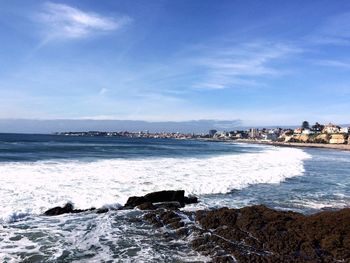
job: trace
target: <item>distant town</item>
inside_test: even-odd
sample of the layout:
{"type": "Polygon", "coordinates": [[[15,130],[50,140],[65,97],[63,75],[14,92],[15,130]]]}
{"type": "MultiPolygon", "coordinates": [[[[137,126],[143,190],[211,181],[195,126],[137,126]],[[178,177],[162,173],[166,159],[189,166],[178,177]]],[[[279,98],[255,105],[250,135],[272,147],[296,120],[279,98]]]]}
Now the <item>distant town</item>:
{"type": "Polygon", "coordinates": [[[183,133],[175,132],[177,133],[161,132],[152,133],[148,131],[132,132],[125,131],[117,132],[104,132],[98,131],[76,132],[69,132],[55,133],[56,135],[73,136],[108,137],[146,138],[165,139],[169,138],[176,139],[200,139],[213,140],[228,141],[232,140],[243,141],[269,142],[304,143],[335,144],[350,144],[349,131],[350,133],[350,127],[342,127],[331,123],[323,125],[317,122],[313,125],[310,125],[308,121],[303,121],[300,127],[294,129],[284,128],[252,128],[244,130],[223,131],[211,130],[205,134],[183,133]]]}

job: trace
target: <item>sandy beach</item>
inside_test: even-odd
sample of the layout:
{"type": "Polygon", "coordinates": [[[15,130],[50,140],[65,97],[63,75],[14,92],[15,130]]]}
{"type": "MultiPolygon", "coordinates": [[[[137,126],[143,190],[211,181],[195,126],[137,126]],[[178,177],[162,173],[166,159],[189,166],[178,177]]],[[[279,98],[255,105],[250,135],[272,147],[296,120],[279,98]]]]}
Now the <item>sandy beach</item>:
{"type": "Polygon", "coordinates": [[[260,141],[256,140],[235,140],[238,142],[247,143],[260,144],[277,146],[286,147],[299,147],[318,148],[333,149],[337,150],[341,150],[350,151],[350,145],[348,144],[330,144],[310,143],[299,143],[279,142],[260,141]]]}

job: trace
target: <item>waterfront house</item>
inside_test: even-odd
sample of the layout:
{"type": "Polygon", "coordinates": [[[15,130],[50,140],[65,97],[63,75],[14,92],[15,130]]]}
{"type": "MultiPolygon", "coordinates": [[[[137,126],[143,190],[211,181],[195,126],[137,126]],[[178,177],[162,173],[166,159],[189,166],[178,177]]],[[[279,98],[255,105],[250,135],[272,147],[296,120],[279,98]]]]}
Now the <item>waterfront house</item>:
{"type": "Polygon", "coordinates": [[[340,133],[348,134],[349,132],[349,127],[344,127],[340,128],[340,133]]]}
{"type": "Polygon", "coordinates": [[[294,129],[294,134],[301,134],[303,130],[302,128],[298,128],[294,129]]]}
{"type": "Polygon", "coordinates": [[[326,133],[330,134],[339,133],[340,131],[340,127],[331,123],[330,122],[327,126],[326,124],[322,132],[322,133],[326,133]]]}
{"type": "Polygon", "coordinates": [[[313,134],[315,133],[310,129],[304,129],[302,132],[302,134],[308,135],[313,134]]]}

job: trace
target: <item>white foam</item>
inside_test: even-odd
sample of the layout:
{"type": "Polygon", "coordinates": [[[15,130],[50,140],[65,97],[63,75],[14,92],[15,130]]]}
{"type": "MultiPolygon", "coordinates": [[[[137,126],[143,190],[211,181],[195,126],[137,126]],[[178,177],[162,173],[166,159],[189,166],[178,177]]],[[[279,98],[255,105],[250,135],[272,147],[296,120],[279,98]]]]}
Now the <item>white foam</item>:
{"type": "Polygon", "coordinates": [[[203,195],[207,194],[226,193],[235,189],[241,189],[252,184],[265,183],[279,183],[287,178],[302,175],[304,171],[303,161],[311,157],[300,149],[267,147],[266,150],[256,153],[235,154],[212,157],[180,158],[128,159],[115,159],[90,162],[72,161],[45,161],[22,163],[0,163],[0,195],[2,199],[0,206],[0,214],[3,220],[8,221],[14,213],[24,213],[39,214],[47,209],[57,205],[62,205],[68,201],[72,201],[77,208],[101,207],[106,204],[124,203],[129,196],[136,195],[142,195],[149,192],[167,189],[184,189],[187,194],[203,195]]]}
{"type": "Polygon", "coordinates": [[[29,259],[33,254],[38,257],[34,262],[111,262],[188,262],[207,262],[206,258],[191,250],[186,240],[173,240],[169,246],[168,240],[158,231],[148,224],[144,224],[137,219],[142,216],[142,212],[135,210],[130,211],[121,211],[98,215],[94,214],[77,214],[54,217],[33,217],[29,222],[17,222],[5,227],[0,226],[0,262],[15,262],[34,261],[29,259]]]}
{"type": "Polygon", "coordinates": [[[327,208],[331,208],[340,209],[349,207],[349,201],[345,200],[309,200],[305,199],[307,200],[293,200],[293,204],[297,207],[310,208],[314,209],[319,210],[327,208]]]}

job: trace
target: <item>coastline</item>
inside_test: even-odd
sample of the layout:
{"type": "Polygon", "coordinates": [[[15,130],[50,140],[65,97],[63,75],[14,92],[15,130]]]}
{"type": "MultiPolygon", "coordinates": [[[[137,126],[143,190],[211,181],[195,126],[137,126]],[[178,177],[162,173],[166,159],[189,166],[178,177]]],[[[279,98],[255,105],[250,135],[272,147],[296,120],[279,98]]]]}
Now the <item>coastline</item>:
{"type": "MultiPolygon", "coordinates": [[[[301,173],[305,152],[286,148],[264,147],[266,151],[235,140],[215,140],[223,143],[206,143],[144,140],[124,141],[102,139],[103,147],[94,148],[97,139],[84,141],[70,138],[44,139],[44,147],[37,147],[43,139],[37,138],[34,142],[13,145],[19,159],[23,154],[23,150],[33,145],[29,150],[40,159],[48,160],[52,157],[46,152],[54,152],[58,147],[70,143],[70,147],[55,152],[55,156],[66,157],[62,161],[31,164],[25,159],[18,163],[20,170],[12,164],[4,163],[1,171],[9,190],[15,189],[23,194],[18,198],[24,199],[27,186],[19,180],[11,181],[7,178],[24,178],[27,174],[40,175],[40,180],[33,186],[43,188],[28,194],[28,199],[34,202],[17,201],[16,197],[4,201],[4,211],[11,211],[4,221],[7,238],[0,248],[11,260],[21,253],[28,258],[32,257],[31,251],[21,246],[20,236],[31,238],[32,233],[42,235],[42,239],[32,238],[34,248],[44,248],[40,254],[33,254],[42,261],[79,259],[83,260],[89,257],[96,261],[110,260],[123,261],[127,260],[153,262],[160,258],[164,261],[175,261],[188,258],[197,262],[274,262],[347,261],[350,249],[340,243],[347,238],[350,208],[338,210],[349,203],[346,188],[350,163],[346,162],[347,152],[317,151],[311,153],[325,158],[311,158],[305,169],[305,177],[301,180],[288,180],[283,188],[270,179],[280,181],[283,176],[291,176],[301,173]],[[106,151],[115,159],[123,155],[121,162],[78,163],[70,159],[79,149],[79,155],[96,156],[96,161],[106,151]],[[170,153],[174,152],[185,159],[182,165],[177,158],[174,162],[165,162],[164,147],[170,153]],[[141,196],[132,196],[138,189],[151,188],[154,184],[163,193],[149,192],[141,196]],[[160,158],[158,163],[145,159],[141,162],[134,162],[136,150],[142,157],[150,155],[160,158]],[[210,162],[197,153],[202,153],[203,149],[215,154],[219,150],[219,158],[211,158],[210,162]],[[73,251],[68,255],[51,256],[54,249],[73,251]],[[186,188],[187,192],[201,192],[197,205],[196,197],[187,195],[181,189],[186,188]],[[234,151],[233,158],[221,158],[220,153],[229,153],[230,148],[234,151]],[[47,200],[46,213],[41,210],[42,204],[41,200],[47,200]],[[27,207],[33,211],[26,214],[17,212],[27,207]],[[250,188],[244,187],[251,182],[262,185],[250,188]],[[79,246],[69,243],[73,234],[79,246]],[[57,204],[46,197],[67,202],[57,204]],[[188,159],[181,156],[184,151],[191,154],[188,159]],[[25,225],[26,229],[17,229],[18,224],[25,225]],[[122,181],[126,173],[130,181],[122,181]],[[18,250],[12,252],[12,246],[19,246],[18,250]],[[344,162],[341,171],[335,168],[344,162]],[[214,194],[208,198],[203,192],[214,194]],[[119,251],[132,251],[124,255],[119,251]],[[60,218],[48,218],[60,214],[60,218]],[[143,251],[151,251],[145,257],[143,251]],[[90,251],[92,244],[97,250],[90,251]],[[342,158],[333,161],[333,156],[342,158]],[[71,182],[66,186],[60,182],[71,182]],[[68,233],[64,229],[75,229],[68,233]],[[109,152],[112,147],[118,151],[109,152]],[[147,151],[137,151],[141,147],[147,151]],[[228,194],[215,194],[221,191],[228,194]],[[195,162],[194,156],[201,162],[195,162]],[[159,174],[163,183],[159,183],[159,174]],[[332,244],[341,244],[335,248],[332,244]],[[82,253],[80,247],[86,248],[82,253]],[[56,239],[50,238],[58,234],[56,239]],[[61,232],[63,221],[65,225],[61,232]],[[90,236],[96,237],[91,241],[90,236]],[[208,162],[208,167],[203,169],[208,162]]],[[[259,143],[272,143],[255,141],[259,143]]]]}
{"type": "Polygon", "coordinates": [[[266,145],[284,147],[305,148],[319,148],[337,150],[350,151],[350,145],[348,144],[331,144],[311,143],[295,143],[283,142],[261,141],[253,140],[237,139],[239,140],[235,140],[235,142],[244,143],[255,144],[266,145]]]}
{"type": "Polygon", "coordinates": [[[107,213],[111,210],[135,210],[143,211],[138,220],[150,225],[157,229],[163,229],[163,235],[170,241],[186,241],[187,246],[201,255],[210,258],[210,262],[268,262],[272,263],[283,262],[346,262],[350,259],[350,244],[348,235],[350,226],[347,222],[350,220],[350,208],[324,210],[310,215],[270,208],[264,205],[251,205],[236,209],[224,207],[212,209],[198,209],[194,211],[185,211],[181,209],[190,204],[195,205],[200,202],[196,196],[185,196],[185,190],[164,190],[156,192],[151,192],[143,196],[130,196],[124,206],[116,208],[105,208],[75,209],[71,203],[67,203],[64,207],[55,207],[46,211],[42,216],[48,217],[65,214],[90,213],[102,214],[107,213]]]}

